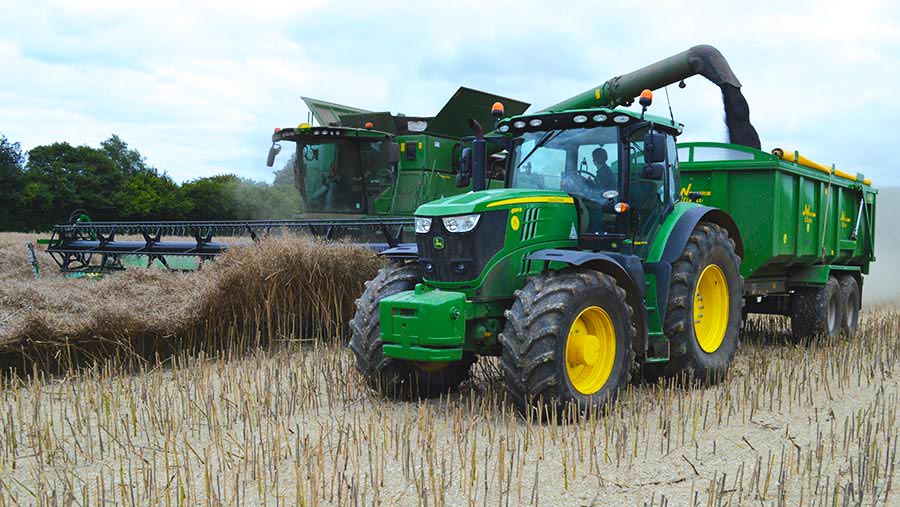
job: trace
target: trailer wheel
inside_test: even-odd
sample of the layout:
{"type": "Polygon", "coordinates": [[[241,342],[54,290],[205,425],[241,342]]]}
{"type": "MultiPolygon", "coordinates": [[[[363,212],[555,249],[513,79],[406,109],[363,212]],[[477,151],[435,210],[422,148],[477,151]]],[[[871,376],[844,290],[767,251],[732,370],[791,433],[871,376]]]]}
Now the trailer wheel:
{"type": "Polygon", "coordinates": [[[385,356],[382,351],[383,344],[379,334],[380,329],[379,303],[383,298],[403,291],[412,290],[422,278],[421,270],[415,263],[381,269],[374,279],[366,283],[364,294],[356,301],[356,314],[350,323],[351,331],[350,347],[355,356],[357,369],[372,389],[382,396],[397,399],[426,398],[440,395],[456,389],[469,377],[470,369],[475,360],[474,355],[466,352],[460,361],[437,363],[424,363],[404,361],[385,356]]]}
{"type": "Polygon", "coordinates": [[[620,387],[628,383],[634,360],[632,345],[635,330],[632,321],[632,309],[625,299],[625,292],[611,276],[589,269],[574,269],[569,271],[553,272],[532,278],[523,289],[516,291],[513,305],[505,314],[507,322],[499,338],[502,348],[501,362],[506,390],[517,408],[524,414],[541,407],[543,413],[561,415],[572,405],[579,414],[615,402],[620,387]]]}
{"type": "Polygon", "coordinates": [[[791,298],[791,324],[793,337],[796,341],[817,336],[825,336],[832,337],[836,336],[841,332],[843,325],[843,301],[840,284],[834,276],[830,276],[823,287],[797,288],[791,298]]]}
{"type": "Polygon", "coordinates": [[[842,323],[842,330],[846,335],[851,335],[858,329],[859,313],[861,305],[861,295],[859,286],[856,278],[852,275],[843,275],[839,277],[840,292],[843,316],[842,323]]]}
{"type": "Polygon", "coordinates": [[[742,290],[743,280],[740,274],[740,260],[735,251],[735,244],[725,229],[715,224],[702,222],[695,227],[680,257],[673,265],[664,329],[670,341],[670,360],[666,363],[649,364],[644,368],[649,377],[685,375],[692,379],[711,384],[722,379],[733,361],[738,347],[742,317],[743,295],[742,290]]]}

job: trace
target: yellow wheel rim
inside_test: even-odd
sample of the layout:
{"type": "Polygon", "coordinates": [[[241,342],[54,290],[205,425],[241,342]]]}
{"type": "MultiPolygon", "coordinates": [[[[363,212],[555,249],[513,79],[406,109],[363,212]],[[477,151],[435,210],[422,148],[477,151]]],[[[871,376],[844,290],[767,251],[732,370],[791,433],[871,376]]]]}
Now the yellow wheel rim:
{"type": "Polygon", "coordinates": [[[724,273],[720,267],[714,264],[709,264],[701,273],[696,286],[693,305],[693,316],[695,336],[701,348],[708,353],[712,353],[718,350],[724,339],[728,323],[729,313],[729,302],[728,285],[724,273]]]}
{"type": "Polygon", "coordinates": [[[605,385],[612,372],[616,354],[616,336],[612,320],[606,311],[596,306],[591,306],[581,311],[574,321],[568,333],[566,345],[566,371],[569,379],[574,388],[581,393],[589,395],[596,393],[605,385]]]}

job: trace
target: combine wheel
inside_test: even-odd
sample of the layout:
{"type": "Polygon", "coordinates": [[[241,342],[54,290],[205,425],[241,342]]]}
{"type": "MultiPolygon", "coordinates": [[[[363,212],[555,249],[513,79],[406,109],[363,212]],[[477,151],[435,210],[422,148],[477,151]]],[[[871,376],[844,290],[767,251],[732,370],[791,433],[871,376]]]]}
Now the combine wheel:
{"type": "Polygon", "coordinates": [[[645,372],[651,376],[687,374],[691,378],[710,384],[720,380],[732,363],[739,343],[743,299],[742,288],[743,280],[740,274],[740,259],[735,252],[735,245],[725,229],[715,224],[702,222],[696,226],[679,258],[674,264],[664,326],[665,334],[670,340],[670,362],[646,365],[645,372]]]}
{"type": "Polygon", "coordinates": [[[836,336],[841,332],[844,320],[843,313],[844,304],[841,292],[841,285],[834,276],[829,276],[828,280],[823,287],[800,288],[795,291],[791,299],[791,323],[794,339],[798,341],[802,339],[817,336],[825,336],[832,337],[836,336]]]}
{"type": "Polygon", "coordinates": [[[366,289],[356,303],[356,314],[350,323],[351,335],[350,347],[356,358],[356,366],[370,387],[383,396],[399,399],[434,397],[455,389],[469,377],[470,368],[475,359],[473,355],[465,353],[462,360],[448,363],[418,363],[399,360],[384,356],[379,331],[379,303],[383,298],[403,291],[412,290],[422,278],[420,267],[414,263],[401,266],[382,269],[374,279],[366,283],[366,289]]]}
{"type": "Polygon", "coordinates": [[[525,413],[540,406],[546,411],[554,409],[561,415],[569,403],[574,404],[579,413],[614,402],[620,387],[628,382],[634,359],[632,343],[635,332],[631,318],[633,309],[625,302],[625,292],[611,276],[593,270],[578,269],[559,273],[553,272],[533,278],[516,295],[513,305],[506,313],[507,323],[499,338],[503,347],[501,361],[506,389],[518,409],[525,413]]]}
{"type": "Polygon", "coordinates": [[[856,278],[852,275],[845,275],[839,277],[840,292],[842,305],[843,320],[842,330],[846,335],[851,335],[858,329],[859,313],[861,306],[861,292],[856,278]]]}

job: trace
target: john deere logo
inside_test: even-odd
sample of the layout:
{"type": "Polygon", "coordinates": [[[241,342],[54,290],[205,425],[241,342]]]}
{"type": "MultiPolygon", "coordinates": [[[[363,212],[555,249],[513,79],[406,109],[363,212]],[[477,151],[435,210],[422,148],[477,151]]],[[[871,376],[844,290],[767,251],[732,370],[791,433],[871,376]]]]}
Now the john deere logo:
{"type": "Polygon", "coordinates": [[[433,245],[435,249],[439,250],[444,249],[445,245],[444,240],[442,237],[434,237],[433,240],[433,245]]]}

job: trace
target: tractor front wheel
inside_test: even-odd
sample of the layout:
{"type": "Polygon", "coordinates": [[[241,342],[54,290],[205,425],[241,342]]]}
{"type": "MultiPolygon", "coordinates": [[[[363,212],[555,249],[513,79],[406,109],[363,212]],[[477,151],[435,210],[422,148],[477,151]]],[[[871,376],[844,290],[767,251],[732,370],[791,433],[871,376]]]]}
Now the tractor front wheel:
{"type": "Polygon", "coordinates": [[[681,255],[673,265],[670,290],[666,311],[664,330],[670,341],[670,359],[668,363],[646,365],[645,370],[649,377],[686,375],[693,379],[709,384],[717,382],[724,376],[734,359],[739,342],[743,300],[742,288],[743,280],[740,274],[740,260],[735,251],[735,245],[725,229],[713,223],[702,222],[695,227],[681,255]]]}
{"type": "Polygon", "coordinates": [[[413,362],[394,359],[384,355],[382,349],[383,343],[380,337],[379,303],[383,298],[404,291],[412,290],[423,279],[418,265],[408,264],[382,269],[374,279],[366,283],[366,289],[356,303],[356,314],[350,323],[351,335],[350,347],[356,358],[356,367],[371,388],[382,396],[398,399],[430,398],[457,389],[461,383],[469,377],[471,366],[475,360],[474,354],[464,353],[462,360],[451,362],[413,362]]]}
{"type": "Polygon", "coordinates": [[[525,414],[539,407],[546,413],[564,414],[567,407],[572,406],[580,413],[599,408],[615,401],[620,388],[628,383],[634,359],[632,344],[635,332],[632,322],[632,309],[625,301],[625,292],[611,276],[593,270],[575,269],[569,271],[548,273],[531,279],[516,295],[513,305],[506,313],[507,323],[499,338],[502,345],[501,363],[506,389],[517,408],[525,414]]]}

